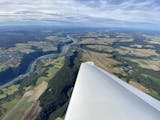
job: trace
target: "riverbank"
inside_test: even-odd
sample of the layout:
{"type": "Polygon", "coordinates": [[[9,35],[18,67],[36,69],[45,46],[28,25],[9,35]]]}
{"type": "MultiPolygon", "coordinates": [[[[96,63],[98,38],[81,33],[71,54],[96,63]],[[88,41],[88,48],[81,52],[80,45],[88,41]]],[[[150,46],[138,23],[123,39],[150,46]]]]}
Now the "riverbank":
{"type": "Polygon", "coordinates": [[[35,57],[31,55],[29,55],[32,59],[27,58],[29,57],[24,58],[24,62],[23,60],[21,64],[22,66],[16,70],[9,69],[9,70],[4,73],[6,74],[0,73],[0,76],[1,74],[0,78],[5,78],[5,79],[0,81],[0,88],[3,88],[8,86],[19,80],[23,79],[25,77],[29,76],[31,72],[33,72],[35,67],[36,67],[37,62],[42,59],[47,58],[55,58],[59,56],[65,55],[71,45],[75,44],[78,41],[74,39],[68,35],[67,34],[67,38],[68,38],[72,41],[64,43],[60,43],[58,46],[57,52],[56,53],[52,51],[47,54],[47,53],[45,54],[41,52],[39,53],[41,54],[37,54],[37,52],[35,57]],[[16,74],[17,70],[19,70],[18,74],[17,72],[16,74]],[[23,66],[24,65],[26,66],[23,66]]]}

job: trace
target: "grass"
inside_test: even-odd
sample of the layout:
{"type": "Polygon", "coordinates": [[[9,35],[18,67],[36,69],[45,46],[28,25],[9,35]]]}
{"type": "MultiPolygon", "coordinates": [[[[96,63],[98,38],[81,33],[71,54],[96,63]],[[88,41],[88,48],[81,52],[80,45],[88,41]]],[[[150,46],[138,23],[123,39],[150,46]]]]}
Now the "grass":
{"type": "Polygon", "coordinates": [[[137,82],[135,81],[130,81],[129,84],[142,91],[146,93],[149,93],[149,90],[148,89],[137,82]]]}
{"type": "MultiPolygon", "coordinates": [[[[44,69],[47,74],[46,76],[41,76],[37,79],[36,84],[35,86],[30,86],[26,88],[26,92],[31,93],[31,95],[27,97],[27,96],[22,97],[20,101],[18,98],[13,98],[12,100],[2,104],[0,105],[7,110],[7,115],[5,116],[5,120],[20,120],[28,109],[31,107],[33,102],[39,102],[33,98],[37,95],[35,94],[39,94],[39,91],[37,88],[37,86],[41,84],[43,81],[47,81],[47,82],[52,78],[53,78],[59,69],[63,66],[64,62],[64,57],[59,57],[56,59],[51,59],[47,61],[45,59],[43,66],[41,66],[41,69],[44,69]],[[37,93],[33,91],[38,91],[38,92],[37,93]],[[33,100],[31,98],[32,96],[33,100]]],[[[2,89],[2,94],[0,94],[0,98],[5,98],[6,96],[14,94],[17,90],[18,92],[19,85],[12,85],[10,86],[2,89]]],[[[40,88],[41,90],[43,89],[41,88],[40,88]]]]}
{"type": "Polygon", "coordinates": [[[142,74],[142,76],[143,76],[147,79],[149,79],[153,81],[155,83],[160,86],[160,83],[159,78],[156,77],[148,74],[142,74]]]}
{"type": "Polygon", "coordinates": [[[158,39],[153,39],[149,41],[149,43],[156,44],[160,44],[160,38],[156,38],[158,39]]]}
{"type": "Polygon", "coordinates": [[[132,38],[122,38],[124,39],[120,39],[119,42],[133,42],[135,40],[132,38]]]}
{"type": "Polygon", "coordinates": [[[4,53],[4,51],[1,47],[0,50],[0,55],[4,53]]]}
{"type": "Polygon", "coordinates": [[[46,39],[49,40],[54,40],[58,37],[54,36],[47,36],[46,39]]]}
{"type": "Polygon", "coordinates": [[[18,91],[18,89],[19,85],[11,85],[11,86],[7,88],[3,88],[2,90],[5,95],[10,95],[17,91],[18,91]]]}
{"type": "Polygon", "coordinates": [[[32,52],[33,52],[35,51],[31,49],[31,45],[29,45],[26,43],[27,44],[23,43],[18,43],[17,42],[16,47],[15,49],[19,52],[28,54],[32,52]]]}
{"type": "Polygon", "coordinates": [[[0,94],[0,99],[4,98],[8,95],[5,94],[0,94]]]}
{"type": "MultiPolygon", "coordinates": [[[[160,56],[156,51],[155,49],[145,48],[141,48],[145,45],[137,44],[136,42],[132,45],[130,47],[126,45],[119,46],[113,50],[113,47],[108,44],[107,40],[111,39],[110,40],[110,42],[115,42],[114,39],[106,38],[99,39],[99,38],[93,39],[95,38],[84,38],[79,42],[82,44],[86,44],[87,47],[90,48],[89,50],[84,48],[82,48],[84,52],[83,53],[83,61],[92,61],[97,65],[107,71],[114,74],[122,76],[122,78],[120,78],[125,80],[128,76],[122,67],[127,68],[126,65],[133,67],[131,68],[135,68],[134,71],[139,71],[134,73],[139,75],[143,73],[147,73],[148,72],[146,72],[142,70],[151,71],[151,73],[149,72],[145,75],[142,75],[143,81],[143,83],[139,83],[135,81],[129,81],[131,82],[130,84],[135,87],[148,94],[158,99],[160,99],[160,97],[158,93],[158,86],[160,86],[159,77],[156,73],[160,71],[160,62],[159,60],[160,56]],[[121,60],[115,58],[115,59],[111,57],[109,51],[116,52],[117,56],[123,56],[124,60],[124,63],[118,62],[121,60]],[[125,61],[133,62],[133,66],[129,64],[125,61]],[[92,51],[92,53],[90,49],[97,50],[98,51],[92,51]],[[105,51],[105,53],[99,52],[100,51],[105,51]],[[136,62],[138,65],[135,69],[136,62]],[[104,44],[105,42],[105,45],[101,45],[99,44],[104,44]],[[107,45],[111,47],[111,48],[107,47],[107,45]],[[136,69],[136,68],[140,68],[141,69],[136,69]],[[147,84],[151,84],[150,86],[147,84]],[[154,90],[149,90],[152,89],[154,90]]],[[[133,42],[133,38],[128,41],[127,39],[120,39],[119,42],[133,42]]],[[[136,79],[134,80],[140,79],[134,76],[130,79],[136,79]]],[[[155,48],[152,46],[147,46],[153,48],[155,48]]]]}
{"type": "Polygon", "coordinates": [[[42,83],[43,81],[48,79],[49,78],[45,77],[42,76],[41,78],[40,76],[36,82],[36,85],[38,85],[42,83]]]}
{"type": "Polygon", "coordinates": [[[138,64],[140,67],[153,70],[155,71],[159,71],[160,69],[160,61],[156,60],[148,59],[137,59],[129,58],[125,58],[127,59],[138,64]]]}
{"type": "Polygon", "coordinates": [[[29,101],[25,98],[22,98],[11,111],[9,111],[8,115],[3,119],[6,120],[20,120],[22,118],[26,111],[27,110],[31,107],[33,102],[27,102],[29,101]]]}
{"type": "Polygon", "coordinates": [[[158,56],[158,55],[155,50],[149,49],[140,49],[127,47],[119,46],[121,47],[116,50],[118,51],[120,55],[134,55],[140,57],[145,57],[154,56],[158,56]]]}
{"type": "Polygon", "coordinates": [[[22,53],[27,53],[27,54],[35,51],[32,49],[33,46],[43,50],[44,52],[47,51],[52,51],[50,50],[55,51],[57,50],[57,47],[52,44],[47,43],[49,42],[42,41],[36,42],[38,41],[28,41],[28,43],[17,43],[16,46],[16,50],[22,53]]]}
{"type": "Polygon", "coordinates": [[[29,94],[29,97],[27,94],[23,96],[20,100],[16,99],[13,99],[13,100],[2,105],[5,108],[9,110],[7,114],[5,115],[4,120],[21,120],[24,116],[25,113],[31,108],[34,103],[38,103],[37,99],[33,99],[35,98],[32,96],[37,96],[35,95],[39,94],[39,89],[42,90],[42,89],[41,85],[40,88],[36,88],[36,87],[32,90],[28,89],[30,90],[25,93],[29,92],[28,93],[32,92],[31,93],[33,94],[29,94]]]}
{"type": "Polygon", "coordinates": [[[87,45],[88,48],[91,48],[96,50],[106,52],[104,51],[108,52],[112,52],[113,50],[113,48],[109,46],[99,45],[87,45]]]}
{"type": "Polygon", "coordinates": [[[15,104],[16,106],[16,104],[18,101],[18,99],[16,98],[6,103],[2,104],[2,107],[7,108],[5,109],[10,110],[15,104]]]}
{"type": "Polygon", "coordinates": [[[96,37],[96,39],[92,38],[83,38],[80,42],[80,43],[85,44],[106,44],[104,45],[109,44],[116,42],[118,40],[115,38],[100,38],[96,37]]]}
{"type": "Polygon", "coordinates": [[[49,69],[47,71],[47,75],[46,76],[42,76],[37,80],[37,84],[40,83],[45,80],[46,81],[48,82],[49,80],[55,76],[55,75],[60,69],[62,67],[64,63],[64,57],[60,57],[58,58],[44,64],[46,65],[44,65],[45,67],[51,65],[53,66],[49,67],[49,69]]]}
{"type": "Polygon", "coordinates": [[[36,85],[38,85],[44,81],[48,81],[47,82],[52,78],[56,75],[55,74],[59,71],[59,68],[52,66],[54,67],[49,68],[49,70],[47,72],[47,76],[43,76],[39,77],[36,83],[36,85]]]}
{"type": "Polygon", "coordinates": [[[160,97],[156,91],[152,90],[150,90],[148,94],[157,99],[160,100],[160,97]]]}
{"type": "Polygon", "coordinates": [[[3,71],[7,69],[8,67],[8,66],[4,64],[0,64],[0,71],[3,71]]]}
{"type": "Polygon", "coordinates": [[[55,67],[50,68],[47,72],[48,72],[48,76],[47,74],[48,78],[51,78],[58,72],[59,68],[55,67]]]}
{"type": "Polygon", "coordinates": [[[5,116],[3,120],[22,120],[22,119],[27,112],[35,103],[38,104],[39,104],[39,103],[38,99],[41,94],[46,90],[47,86],[46,87],[47,83],[41,83],[43,84],[35,85],[37,86],[32,89],[34,90],[30,90],[30,89],[26,92],[25,93],[21,99],[20,100],[18,99],[14,99],[9,102],[6,103],[2,105],[5,108],[9,110],[7,114],[5,116]]]}
{"type": "Polygon", "coordinates": [[[19,85],[11,85],[11,86],[7,88],[3,88],[2,91],[3,93],[0,94],[0,99],[4,98],[8,95],[12,95],[13,94],[17,91],[18,91],[18,89],[19,85]]]}
{"type": "Polygon", "coordinates": [[[112,59],[110,54],[106,54],[94,52],[85,52],[87,53],[83,54],[83,59],[82,57],[83,61],[93,61],[95,64],[109,72],[114,73],[120,73],[124,72],[118,67],[113,66],[116,65],[117,65],[121,62],[115,61],[117,60],[112,59]]]}
{"type": "Polygon", "coordinates": [[[55,36],[49,35],[51,36],[47,36],[45,39],[52,41],[57,41],[58,40],[60,42],[69,42],[71,40],[65,37],[61,37],[55,36]]]}
{"type": "Polygon", "coordinates": [[[155,47],[150,44],[146,45],[142,43],[137,43],[132,37],[131,35],[128,39],[128,36],[126,40],[125,36],[118,40],[110,38],[103,38],[95,37],[97,38],[92,37],[82,38],[79,42],[79,44],[85,44],[82,46],[86,46],[87,47],[82,47],[83,53],[83,61],[92,61],[97,65],[107,71],[114,74],[119,76],[120,78],[125,80],[128,76],[127,72],[124,71],[130,68],[127,67],[131,65],[131,70],[133,67],[133,72],[134,72],[132,76],[134,78],[130,78],[130,79],[139,81],[138,80],[140,79],[140,83],[133,81],[132,80],[130,84],[148,94],[158,99],[159,99],[159,87],[160,85],[158,72],[160,71],[160,60],[159,62],[160,54],[153,48],[155,47]],[[124,42],[124,44],[123,43],[118,46],[115,47],[108,43],[112,43],[114,42],[124,42]],[[116,53],[116,58],[113,58],[113,56],[107,56],[112,54],[108,53],[111,52],[116,53]],[[129,46],[126,45],[125,42],[132,42],[134,43],[129,46]],[[136,77],[144,73],[147,75],[143,75],[140,77],[136,77]],[[120,58],[122,55],[123,59],[120,58]],[[104,53],[102,52],[100,51],[104,51],[104,53]],[[152,89],[154,90],[149,90],[152,89]]]}

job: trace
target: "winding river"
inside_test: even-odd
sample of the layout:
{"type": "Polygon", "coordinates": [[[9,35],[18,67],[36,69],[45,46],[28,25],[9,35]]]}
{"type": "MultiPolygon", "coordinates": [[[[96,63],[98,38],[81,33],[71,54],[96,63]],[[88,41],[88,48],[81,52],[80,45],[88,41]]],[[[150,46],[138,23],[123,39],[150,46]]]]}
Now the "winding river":
{"type": "Polygon", "coordinates": [[[62,46],[60,46],[60,52],[59,53],[49,54],[41,56],[35,59],[32,63],[28,65],[27,71],[23,74],[22,74],[6,83],[0,86],[0,88],[3,88],[8,86],[14,83],[14,82],[24,78],[25,77],[29,76],[31,72],[32,73],[33,72],[35,67],[36,67],[38,61],[42,59],[49,58],[56,58],[56,57],[65,55],[68,50],[70,46],[77,43],[77,41],[78,40],[74,39],[68,35],[67,34],[67,38],[71,39],[73,41],[70,43],[66,44],[62,46]]]}

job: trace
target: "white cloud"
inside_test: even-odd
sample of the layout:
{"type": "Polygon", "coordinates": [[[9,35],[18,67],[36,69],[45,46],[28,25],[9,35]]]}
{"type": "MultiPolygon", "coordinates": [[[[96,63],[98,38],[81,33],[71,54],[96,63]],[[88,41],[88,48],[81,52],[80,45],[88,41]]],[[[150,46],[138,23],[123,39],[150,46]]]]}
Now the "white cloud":
{"type": "Polygon", "coordinates": [[[12,1],[8,0],[1,0],[0,3],[0,22],[2,23],[11,22],[38,21],[36,22],[47,21],[47,22],[58,21],[64,23],[71,23],[73,22],[79,24],[94,25],[100,23],[100,25],[104,26],[105,25],[107,26],[113,24],[117,25],[121,23],[123,24],[136,23],[142,23],[160,25],[160,6],[159,8],[160,3],[159,3],[155,0],[119,0],[122,2],[116,3],[115,4],[115,0],[89,0],[88,2],[84,0],[34,0],[36,1],[30,0],[25,1],[23,0],[16,0],[12,1]]]}

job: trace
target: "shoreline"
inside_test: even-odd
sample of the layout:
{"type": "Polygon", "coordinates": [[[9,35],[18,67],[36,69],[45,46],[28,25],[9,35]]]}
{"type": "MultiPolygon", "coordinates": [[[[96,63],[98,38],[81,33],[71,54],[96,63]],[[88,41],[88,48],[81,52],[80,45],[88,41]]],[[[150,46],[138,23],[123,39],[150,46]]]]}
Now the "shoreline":
{"type": "Polygon", "coordinates": [[[68,35],[67,34],[67,38],[71,39],[72,41],[72,42],[67,44],[67,43],[62,46],[60,46],[60,52],[58,53],[54,53],[43,55],[37,58],[32,62],[28,65],[27,70],[24,74],[21,74],[19,75],[15,78],[14,78],[8,82],[3,84],[4,85],[0,85],[0,89],[7,87],[13,84],[19,80],[24,78],[25,77],[29,76],[31,72],[32,73],[33,72],[35,67],[36,67],[38,61],[42,59],[48,58],[52,58],[61,56],[65,55],[68,50],[70,46],[78,42],[77,41],[77,40],[74,39],[68,35]]]}

